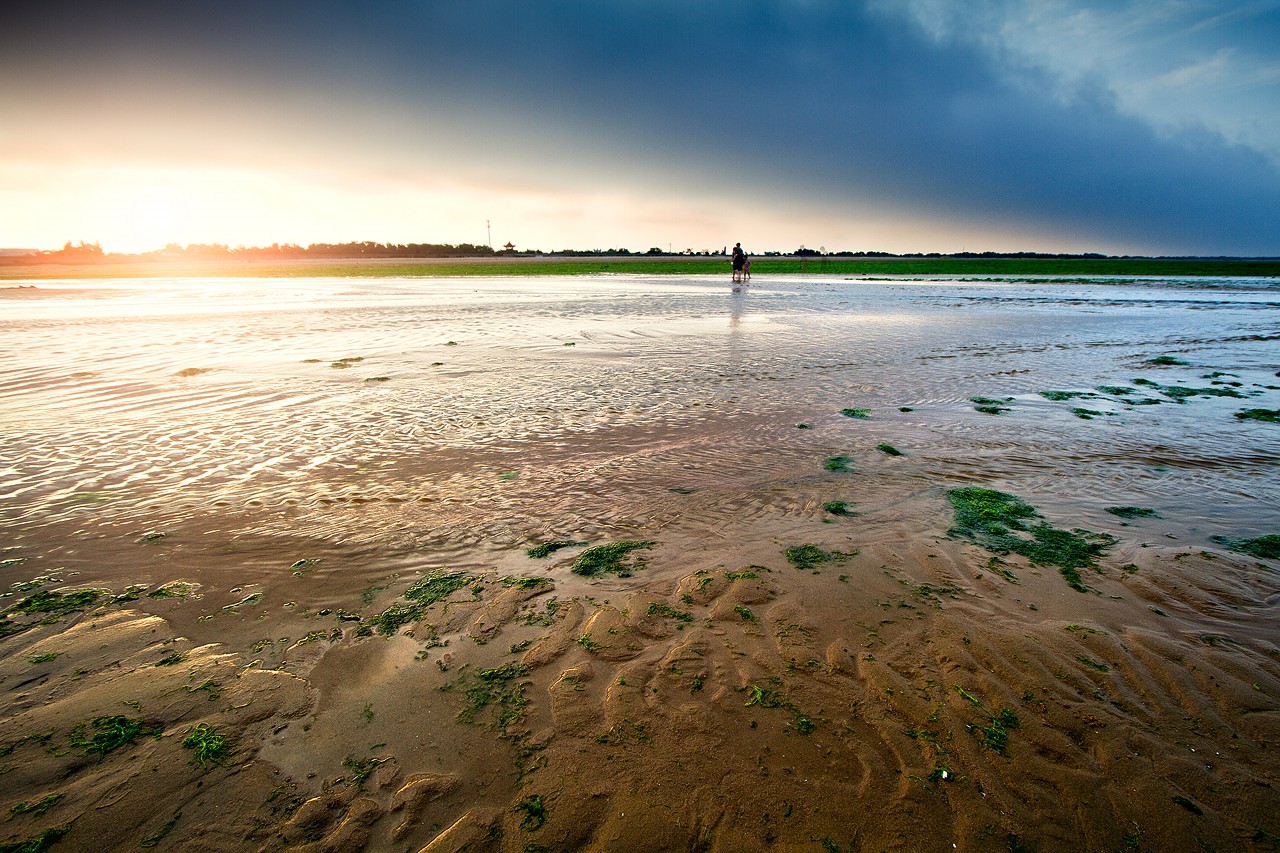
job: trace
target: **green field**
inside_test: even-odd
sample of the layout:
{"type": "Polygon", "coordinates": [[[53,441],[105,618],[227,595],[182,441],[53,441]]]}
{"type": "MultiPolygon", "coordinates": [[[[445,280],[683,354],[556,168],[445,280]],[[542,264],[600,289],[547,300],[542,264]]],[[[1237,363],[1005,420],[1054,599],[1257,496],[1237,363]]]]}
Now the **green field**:
{"type": "MultiPolygon", "coordinates": [[[[152,260],[108,257],[100,262],[73,264],[8,262],[0,267],[0,279],[103,278],[168,276],[333,277],[372,277],[549,276],[611,274],[656,275],[730,275],[729,259],[718,257],[585,257],[426,259],[287,259],[152,260]]],[[[1280,277],[1280,260],[1108,258],[810,258],[784,257],[754,257],[751,269],[753,279],[777,275],[811,274],[829,276],[1028,277],[1069,279],[1088,276],[1129,277],[1280,277]]]]}
{"type": "MultiPolygon", "coordinates": [[[[1253,277],[1280,276],[1280,261],[1220,260],[1103,259],[916,259],[912,258],[870,259],[767,257],[751,260],[751,277],[803,274],[847,276],[1032,276],[1071,277],[1088,276],[1169,277],[1244,276],[1253,277]]],[[[271,275],[344,276],[539,276],[609,274],[680,275],[730,274],[728,258],[651,259],[543,259],[416,263],[412,261],[372,265],[355,261],[311,266],[265,274],[271,275]]]]}

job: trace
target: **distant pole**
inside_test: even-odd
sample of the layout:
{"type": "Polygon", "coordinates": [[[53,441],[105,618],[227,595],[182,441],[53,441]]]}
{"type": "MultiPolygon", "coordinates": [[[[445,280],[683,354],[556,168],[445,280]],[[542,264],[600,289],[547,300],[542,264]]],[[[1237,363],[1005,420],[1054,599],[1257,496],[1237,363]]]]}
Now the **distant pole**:
{"type": "Polygon", "coordinates": [[[490,220],[486,219],[487,246],[492,250],[491,225],[490,220]]]}

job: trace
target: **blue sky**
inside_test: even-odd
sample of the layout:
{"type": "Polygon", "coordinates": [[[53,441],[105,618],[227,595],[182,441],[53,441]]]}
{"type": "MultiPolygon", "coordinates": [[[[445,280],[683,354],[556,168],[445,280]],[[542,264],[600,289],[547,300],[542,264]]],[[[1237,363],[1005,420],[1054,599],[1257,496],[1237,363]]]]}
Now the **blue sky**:
{"type": "Polygon", "coordinates": [[[0,245],[51,248],[70,240],[100,241],[108,250],[138,251],[176,242],[270,243],[360,240],[513,243],[523,248],[718,249],[739,240],[752,251],[810,248],[895,251],[1024,250],[1159,254],[1280,255],[1280,1],[1232,3],[1178,0],[1156,2],[873,0],[543,0],[430,0],[408,3],[54,3],[7,13],[0,49],[0,245]]]}

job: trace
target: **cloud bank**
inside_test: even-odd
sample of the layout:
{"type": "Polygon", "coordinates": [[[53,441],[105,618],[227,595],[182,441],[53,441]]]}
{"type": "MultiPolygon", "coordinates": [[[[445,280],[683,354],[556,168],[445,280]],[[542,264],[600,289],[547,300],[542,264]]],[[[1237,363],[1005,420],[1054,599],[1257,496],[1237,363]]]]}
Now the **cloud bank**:
{"type": "Polygon", "coordinates": [[[955,250],[955,241],[992,236],[985,248],[1240,255],[1280,255],[1280,183],[1265,32],[1277,26],[1276,4],[1262,2],[1227,19],[1204,7],[1157,19],[1154,4],[982,2],[964,19],[948,12],[952,4],[767,0],[741,2],[437,0],[427,3],[127,4],[47,4],[23,12],[0,65],[8,90],[0,105],[30,118],[20,130],[0,131],[0,163],[57,163],[78,157],[111,157],[274,170],[386,193],[396,186],[485,195],[489,207],[535,218],[551,209],[563,236],[546,247],[581,245],[569,212],[578,198],[625,230],[640,217],[684,219],[681,233],[716,247],[744,231],[756,245],[794,237],[797,221],[831,248],[955,250]],[[1126,58],[1107,64],[1096,33],[1124,27],[1131,42],[1126,58]],[[1180,63],[1159,62],[1160,41],[1201,51],[1180,63]],[[848,245],[860,232],[896,245],[848,245]],[[1232,99],[1209,97],[1231,81],[1232,99]],[[892,233],[873,228],[877,217],[892,223],[892,233]],[[1194,111],[1197,96],[1217,106],[1194,111]],[[1237,40],[1242,28],[1262,38],[1237,40]]]}

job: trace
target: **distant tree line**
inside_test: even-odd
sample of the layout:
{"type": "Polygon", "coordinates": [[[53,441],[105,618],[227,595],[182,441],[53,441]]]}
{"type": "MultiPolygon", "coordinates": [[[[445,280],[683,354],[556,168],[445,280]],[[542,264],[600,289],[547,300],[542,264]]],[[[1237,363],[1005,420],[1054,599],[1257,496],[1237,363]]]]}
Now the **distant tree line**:
{"type": "MultiPolygon", "coordinates": [[[[161,260],[167,258],[224,259],[293,259],[316,258],[342,259],[363,258],[457,258],[522,257],[633,257],[680,256],[715,257],[727,255],[727,249],[697,251],[690,249],[672,252],[653,247],[641,253],[621,248],[581,250],[494,249],[490,246],[473,244],[387,243],[360,241],[341,243],[315,243],[304,246],[288,243],[260,247],[230,246],[218,243],[180,245],[170,244],[158,250],[136,254],[106,254],[98,242],[73,244],[69,240],[62,249],[14,257],[13,262],[24,263],[47,261],[73,263],[88,263],[111,259],[161,260]]],[[[834,252],[802,246],[791,252],[769,251],[754,253],[762,257],[836,258],[971,259],[1041,259],[1045,260],[1138,259],[1152,256],[1110,255],[1092,252],[1076,253],[1015,252],[897,253],[871,250],[834,252]]],[[[1221,256],[1159,256],[1164,260],[1246,260],[1221,256]]]]}

